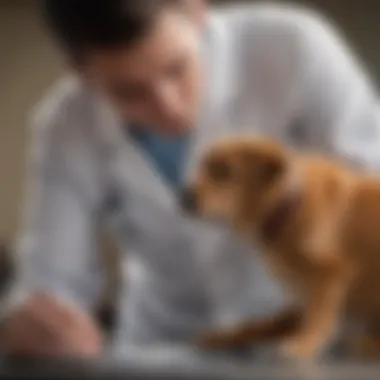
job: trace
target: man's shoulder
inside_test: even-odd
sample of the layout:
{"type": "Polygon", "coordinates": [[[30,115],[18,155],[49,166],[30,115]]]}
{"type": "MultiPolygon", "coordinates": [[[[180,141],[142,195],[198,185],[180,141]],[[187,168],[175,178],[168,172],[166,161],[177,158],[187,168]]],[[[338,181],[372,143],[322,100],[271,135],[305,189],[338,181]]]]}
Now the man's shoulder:
{"type": "Polygon", "coordinates": [[[300,73],[319,62],[326,66],[335,65],[356,73],[358,67],[362,65],[352,49],[349,40],[340,26],[326,14],[312,7],[308,6],[291,4],[264,3],[260,4],[246,5],[225,8],[222,12],[224,18],[231,27],[231,32],[234,36],[234,45],[238,47],[237,54],[242,53],[244,57],[252,57],[255,61],[261,57],[263,62],[276,60],[296,71],[300,73]]]}
{"type": "Polygon", "coordinates": [[[92,139],[82,138],[77,138],[81,136],[91,136],[92,123],[89,121],[96,119],[92,114],[96,108],[93,103],[94,99],[90,91],[83,86],[80,81],[73,76],[66,76],[54,83],[32,110],[29,116],[30,131],[33,141],[37,140],[39,145],[45,145],[58,144],[62,146],[75,140],[77,144],[81,141],[88,143],[92,139]]]}
{"type": "Polygon", "coordinates": [[[30,116],[30,128],[28,132],[30,136],[30,144],[28,149],[32,162],[44,163],[53,162],[65,162],[66,167],[70,168],[71,172],[78,172],[79,168],[85,166],[88,172],[97,162],[98,149],[97,130],[92,121],[96,120],[94,99],[91,93],[74,77],[66,77],[61,79],[51,87],[40,101],[34,108],[30,116]]]}
{"type": "Polygon", "coordinates": [[[243,50],[250,48],[254,49],[259,46],[264,47],[268,50],[275,49],[279,46],[286,47],[300,48],[307,43],[308,39],[323,36],[329,37],[338,35],[338,28],[329,17],[313,8],[300,5],[277,3],[255,4],[224,6],[215,9],[213,13],[215,17],[225,23],[236,46],[241,46],[243,50]]]}
{"type": "Polygon", "coordinates": [[[269,27],[273,30],[274,29],[286,27],[297,27],[306,28],[316,24],[323,25],[329,25],[333,22],[324,14],[311,7],[301,5],[289,4],[271,2],[267,3],[233,5],[223,6],[213,8],[212,14],[228,23],[240,25],[242,27],[248,26],[255,28],[269,27]]]}
{"type": "Polygon", "coordinates": [[[345,66],[352,56],[347,39],[336,24],[325,15],[312,8],[302,6],[271,3],[223,7],[216,13],[220,20],[224,20],[228,34],[230,55],[234,56],[234,61],[239,63],[239,73],[232,73],[245,82],[247,77],[258,78],[258,83],[270,83],[275,89],[279,82],[284,84],[284,89],[303,84],[304,75],[317,62],[321,62],[325,65],[330,65],[332,61],[338,60],[345,66]],[[273,78],[280,78],[276,83],[273,78]]]}
{"type": "Polygon", "coordinates": [[[88,91],[86,91],[83,85],[73,76],[66,76],[61,78],[48,89],[42,98],[33,108],[30,115],[33,124],[47,125],[56,124],[61,120],[74,117],[73,116],[79,116],[77,112],[79,106],[85,101],[88,96],[88,91]]]}
{"type": "Polygon", "coordinates": [[[91,93],[74,77],[66,77],[61,79],[49,89],[41,101],[36,106],[31,115],[32,120],[30,132],[31,136],[31,143],[29,147],[30,162],[36,163],[40,167],[52,166],[62,169],[66,176],[70,176],[72,181],[79,184],[86,194],[95,194],[98,190],[98,181],[99,161],[98,140],[96,140],[92,121],[96,120],[94,99],[91,93]]]}

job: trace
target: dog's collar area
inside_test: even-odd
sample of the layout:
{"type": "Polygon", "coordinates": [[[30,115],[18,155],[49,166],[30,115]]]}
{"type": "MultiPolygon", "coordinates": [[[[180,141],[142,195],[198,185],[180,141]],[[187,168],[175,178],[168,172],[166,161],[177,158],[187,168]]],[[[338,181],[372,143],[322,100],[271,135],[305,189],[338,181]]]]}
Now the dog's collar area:
{"type": "Polygon", "coordinates": [[[286,195],[286,197],[282,198],[264,220],[262,224],[259,229],[259,235],[264,243],[270,243],[277,239],[281,234],[283,230],[287,224],[289,219],[294,213],[301,202],[302,198],[300,192],[296,191],[286,195]]]}

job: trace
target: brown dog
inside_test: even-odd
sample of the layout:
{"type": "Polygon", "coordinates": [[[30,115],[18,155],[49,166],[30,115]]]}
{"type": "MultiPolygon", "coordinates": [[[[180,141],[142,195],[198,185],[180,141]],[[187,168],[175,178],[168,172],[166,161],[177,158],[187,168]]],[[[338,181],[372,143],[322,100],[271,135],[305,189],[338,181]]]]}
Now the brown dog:
{"type": "Polygon", "coordinates": [[[294,305],[280,314],[270,319],[246,322],[227,331],[215,331],[204,334],[201,338],[201,344],[209,348],[228,348],[270,340],[280,341],[281,352],[292,357],[314,357],[331,338],[336,325],[343,317],[362,322],[371,334],[360,340],[360,351],[380,352],[380,334],[376,338],[375,332],[380,332],[380,180],[349,169],[343,165],[321,157],[300,155],[273,141],[252,136],[241,136],[226,139],[215,143],[204,157],[194,182],[185,195],[185,208],[197,215],[208,218],[220,218],[229,222],[234,229],[260,246],[268,264],[294,297],[294,305]]]}

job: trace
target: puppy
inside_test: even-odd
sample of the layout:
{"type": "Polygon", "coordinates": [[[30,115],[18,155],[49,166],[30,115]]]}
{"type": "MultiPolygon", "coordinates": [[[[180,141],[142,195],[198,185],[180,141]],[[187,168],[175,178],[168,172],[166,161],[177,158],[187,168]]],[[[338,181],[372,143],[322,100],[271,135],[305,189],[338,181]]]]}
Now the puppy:
{"type": "Polygon", "coordinates": [[[227,331],[208,331],[199,339],[202,345],[209,348],[228,348],[272,340],[277,342],[281,353],[294,358],[315,357],[330,341],[337,323],[343,318],[360,322],[368,328],[368,335],[360,338],[358,347],[363,354],[380,354],[380,331],[380,180],[323,157],[300,155],[274,141],[253,136],[234,136],[217,142],[211,146],[203,159],[193,182],[184,194],[183,205],[186,210],[200,217],[227,221],[233,229],[259,247],[270,268],[292,295],[295,302],[288,309],[268,319],[248,321],[227,331]]]}

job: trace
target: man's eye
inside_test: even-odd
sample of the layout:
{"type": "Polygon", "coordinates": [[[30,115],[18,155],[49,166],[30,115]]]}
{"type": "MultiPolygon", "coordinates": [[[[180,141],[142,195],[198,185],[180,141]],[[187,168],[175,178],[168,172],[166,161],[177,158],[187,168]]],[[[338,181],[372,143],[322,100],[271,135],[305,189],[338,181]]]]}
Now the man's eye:
{"type": "Polygon", "coordinates": [[[147,96],[147,92],[146,89],[141,86],[114,86],[111,90],[116,97],[123,100],[124,101],[134,101],[138,100],[143,99],[147,96]]]}
{"type": "Polygon", "coordinates": [[[225,182],[229,180],[232,176],[232,170],[230,165],[226,162],[225,162],[219,161],[221,162],[215,162],[210,164],[209,169],[210,178],[214,181],[219,182],[225,182]]]}

